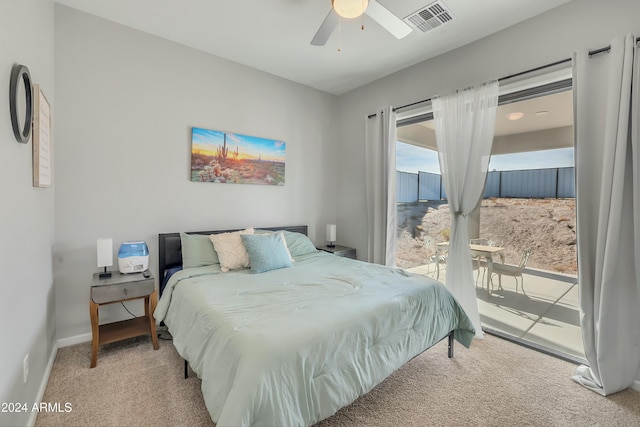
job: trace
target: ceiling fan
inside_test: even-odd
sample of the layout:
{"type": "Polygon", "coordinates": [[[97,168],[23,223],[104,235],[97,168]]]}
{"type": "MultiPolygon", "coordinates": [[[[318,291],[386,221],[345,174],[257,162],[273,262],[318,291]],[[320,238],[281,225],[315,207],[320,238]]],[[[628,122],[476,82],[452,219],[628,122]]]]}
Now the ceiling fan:
{"type": "Polygon", "coordinates": [[[412,28],[376,0],[332,0],[332,8],[310,43],[315,46],[321,46],[325,45],[330,36],[338,25],[340,17],[351,18],[357,17],[365,13],[397,38],[400,39],[412,32],[412,28]]]}

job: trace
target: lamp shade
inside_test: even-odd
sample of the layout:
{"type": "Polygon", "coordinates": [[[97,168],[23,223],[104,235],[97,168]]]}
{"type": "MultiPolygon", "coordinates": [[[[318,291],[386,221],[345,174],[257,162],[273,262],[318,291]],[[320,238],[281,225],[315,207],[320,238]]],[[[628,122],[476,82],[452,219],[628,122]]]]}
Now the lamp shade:
{"type": "Polygon", "coordinates": [[[359,16],[363,14],[368,6],[369,0],[332,0],[332,5],[334,9],[338,15],[344,18],[354,18],[359,16]]]}
{"type": "Polygon", "coordinates": [[[112,238],[97,238],[97,267],[108,267],[113,265],[113,243],[112,238]]]}
{"type": "Polygon", "coordinates": [[[332,243],[336,241],[336,225],[334,224],[327,224],[326,227],[326,240],[330,243],[332,243]]]}

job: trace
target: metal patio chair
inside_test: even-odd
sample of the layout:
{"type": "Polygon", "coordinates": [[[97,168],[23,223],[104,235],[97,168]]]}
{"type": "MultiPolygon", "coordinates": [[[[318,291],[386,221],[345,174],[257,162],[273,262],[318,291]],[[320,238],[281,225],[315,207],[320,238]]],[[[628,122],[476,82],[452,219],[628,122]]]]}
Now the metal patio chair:
{"type": "Polygon", "coordinates": [[[437,272],[436,279],[439,279],[439,275],[440,269],[439,265],[447,265],[447,254],[441,254],[438,252],[437,243],[433,237],[427,236],[425,239],[425,244],[427,248],[432,254],[429,259],[429,263],[427,265],[427,275],[431,274],[430,273],[432,263],[437,272]]]}
{"type": "MultiPolygon", "coordinates": [[[[514,265],[501,263],[494,263],[492,269],[492,275],[497,273],[499,282],[498,287],[499,289],[503,289],[501,283],[502,275],[513,276],[516,282],[516,293],[518,293],[518,276],[520,279],[520,285],[525,296],[526,296],[523,284],[523,271],[533,250],[533,247],[527,247],[522,253],[520,261],[518,265],[514,265]]],[[[491,284],[493,289],[493,277],[491,277],[491,284]]]]}

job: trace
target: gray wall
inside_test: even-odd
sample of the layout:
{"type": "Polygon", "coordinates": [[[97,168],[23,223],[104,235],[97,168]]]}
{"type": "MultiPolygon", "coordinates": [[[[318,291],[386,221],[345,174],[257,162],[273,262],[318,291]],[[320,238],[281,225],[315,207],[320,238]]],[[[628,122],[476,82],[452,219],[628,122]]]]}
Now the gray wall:
{"type": "MultiPolygon", "coordinates": [[[[32,188],[32,143],[19,144],[13,136],[9,110],[9,83],[11,70],[14,62],[28,66],[33,82],[40,84],[55,113],[53,70],[53,6],[50,0],[2,0],[0,4],[0,109],[0,196],[2,200],[0,211],[0,317],[3,334],[0,349],[0,402],[33,402],[37,397],[52,348],[55,329],[52,263],[52,249],[54,238],[54,188],[32,188]],[[26,353],[30,358],[30,370],[28,382],[23,384],[22,365],[26,353]]],[[[25,425],[30,414],[0,413],[0,425],[25,425]]]]}
{"type": "Polygon", "coordinates": [[[377,106],[386,105],[401,106],[493,78],[498,78],[571,57],[571,51],[583,48],[599,48],[607,45],[611,38],[633,32],[640,35],[640,2],[636,0],[575,0],[569,3],[476,42],[411,67],[348,93],[340,96],[340,134],[342,149],[341,156],[337,158],[339,175],[338,190],[338,229],[343,230],[342,243],[356,247],[360,254],[366,253],[367,237],[366,222],[362,220],[362,213],[366,211],[365,188],[365,164],[364,133],[366,116],[376,111],[377,106]]]}
{"type": "MultiPolygon", "coordinates": [[[[115,254],[122,240],[143,239],[149,244],[151,272],[157,271],[157,234],[161,232],[220,229],[250,226],[309,225],[311,240],[324,243],[324,224],[335,222],[336,155],[337,133],[333,124],[336,115],[337,97],[63,6],[55,5],[55,83],[58,96],[56,120],[57,141],[55,274],[57,314],[57,337],[64,338],[90,333],[88,302],[92,272],[96,272],[96,238],[113,237],[115,254]],[[234,132],[286,141],[286,184],[282,187],[202,183],[190,182],[191,126],[234,132]]],[[[101,321],[121,320],[128,316],[121,306],[101,307],[101,321]]],[[[142,314],[142,303],[128,302],[130,309],[142,314]]]]}

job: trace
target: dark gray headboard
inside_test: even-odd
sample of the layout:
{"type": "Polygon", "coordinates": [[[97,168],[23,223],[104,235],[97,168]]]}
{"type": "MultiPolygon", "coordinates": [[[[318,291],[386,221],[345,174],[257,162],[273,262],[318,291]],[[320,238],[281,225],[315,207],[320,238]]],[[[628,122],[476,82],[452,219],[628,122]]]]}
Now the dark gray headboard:
{"type": "MultiPolygon", "coordinates": [[[[182,266],[181,240],[179,231],[173,233],[163,233],[158,235],[159,256],[158,261],[159,268],[158,273],[158,281],[160,289],[160,296],[162,293],[165,273],[167,269],[182,266]]],[[[273,231],[282,230],[300,233],[306,235],[308,234],[308,228],[305,224],[304,226],[263,227],[255,227],[260,229],[273,231]]],[[[189,234],[204,234],[206,235],[238,231],[242,229],[233,229],[231,230],[220,230],[208,231],[186,232],[189,234]]]]}

